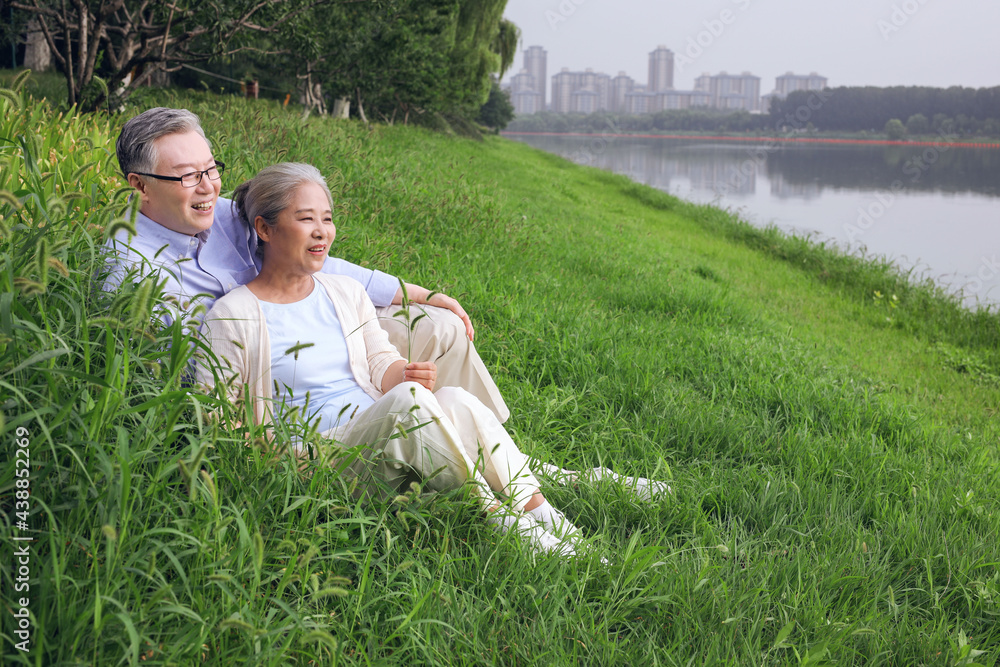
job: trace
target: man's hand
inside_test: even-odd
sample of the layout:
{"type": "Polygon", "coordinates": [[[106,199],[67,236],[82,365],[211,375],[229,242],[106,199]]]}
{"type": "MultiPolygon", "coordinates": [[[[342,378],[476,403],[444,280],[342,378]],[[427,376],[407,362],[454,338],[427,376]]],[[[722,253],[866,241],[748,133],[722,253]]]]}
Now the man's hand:
{"type": "Polygon", "coordinates": [[[435,293],[426,303],[430,305],[450,310],[458,316],[463,322],[465,326],[467,335],[470,341],[474,341],[475,332],[470,318],[464,309],[456,299],[441,293],[435,293]]]}
{"type": "MultiPolygon", "coordinates": [[[[474,341],[475,332],[469,316],[457,300],[442,293],[432,293],[427,289],[417,285],[406,283],[406,289],[408,298],[411,303],[439,307],[452,311],[461,319],[465,326],[467,335],[470,341],[474,341]]],[[[396,305],[402,304],[403,296],[403,291],[400,287],[394,297],[392,303],[396,305]]]]}

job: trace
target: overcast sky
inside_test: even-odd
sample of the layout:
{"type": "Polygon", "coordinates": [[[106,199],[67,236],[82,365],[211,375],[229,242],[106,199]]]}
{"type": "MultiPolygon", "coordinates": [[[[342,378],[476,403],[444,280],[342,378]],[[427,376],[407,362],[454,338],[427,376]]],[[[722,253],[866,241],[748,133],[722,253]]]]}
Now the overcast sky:
{"type": "Polygon", "coordinates": [[[1000,49],[996,32],[1000,26],[1000,3],[996,0],[703,0],[698,2],[675,0],[508,0],[505,16],[521,27],[522,39],[517,57],[506,79],[523,67],[523,49],[537,44],[547,49],[547,89],[551,91],[551,76],[565,67],[576,71],[589,67],[612,76],[623,70],[640,84],[646,84],[649,53],[662,43],[675,53],[675,89],[692,89],[694,78],[704,72],[749,72],[761,77],[761,94],[772,91],[775,77],[788,71],[804,75],[814,71],[828,78],[829,86],[872,85],[876,86],[907,85],[989,87],[1000,85],[1000,49]]]}

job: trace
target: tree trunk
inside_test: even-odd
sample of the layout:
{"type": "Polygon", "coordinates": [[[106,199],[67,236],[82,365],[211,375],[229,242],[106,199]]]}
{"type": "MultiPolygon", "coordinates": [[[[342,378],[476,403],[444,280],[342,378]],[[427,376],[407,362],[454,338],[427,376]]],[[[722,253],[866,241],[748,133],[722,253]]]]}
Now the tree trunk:
{"type": "Polygon", "coordinates": [[[306,75],[297,75],[302,82],[302,91],[300,95],[300,103],[304,105],[310,112],[315,109],[320,116],[326,116],[325,100],[322,91],[321,83],[317,82],[313,84],[311,67],[308,67],[306,75]]]}
{"type": "Polygon", "coordinates": [[[341,97],[334,100],[333,106],[332,117],[340,119],[345,119],[349,118],[350,106],[350,100],[345,97],[341,97]]]}
{"type": "Polygon", "coordinates": [[[26,45],[23,66],[35,72],[44,72],[50,69],[52,65],[52,54],[48,43],[43,33],[37,17],[31,19],[28,24],[26,34],[26,45]]]}
{"type": "Polygon", "coordinates": [[[318,113],[324,117],[328,114],[325,105],[325,98],[322,91],[321,83],[317,82],[313,86],[313,92],[312,96],[318,113]]]}
{"type": "Polygon", "coordinates": [[[360,88],[356,88],[357,97],[358,103],[358,110],[360,118],[364,122],[366,126],[369,124],[365,114],[362,101],[360,88]]]}
{"type": "Polygon", "coordinates": [[[169,72],[162,68],[158,68],[150,74],[146,85],[151,87],[164,88],[170,86],[171,82],[171,77],[169,72]]]}

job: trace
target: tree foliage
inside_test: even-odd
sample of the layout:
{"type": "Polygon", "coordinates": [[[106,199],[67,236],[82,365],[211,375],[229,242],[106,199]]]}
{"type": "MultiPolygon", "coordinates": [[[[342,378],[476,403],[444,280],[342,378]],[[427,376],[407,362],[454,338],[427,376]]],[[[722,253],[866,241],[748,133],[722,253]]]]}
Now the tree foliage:
{"type": "Polygon", "coordinates": [[[920,113],[918,113],[910,116],[906,123],[907,132],[912,135],[920,135],[928,133],[931,128],[930,123],[925,115],[920,113]]]}
{"type": "Polygon", "coordinates": [[[477,120],[478,122],[497,131],[505,128],[514,117],[514,108],[507,92],[501,89],[495,78],[492,83],[488,101],[480,108],[477,120]]]}
{"type": "Polygon", "coordinates": [[[458,10],[454,33],[454,42],[449,55],[448,73],[452,80],[464,84],[453,91],[453,102],[456,109],[476,110],[487,101],[490,88],[490,75],[501,71],[502,55],[495,51],[503,11],[507,0],[465,0],[454,3],[458,10]]]}
{"type": "Polygon", "coordinates": [[[501,57],[500,69],[497,73],[498,78],[502,78],[505,73],[513,63],[515,58],[517,48],[521,35],[520,29],[515,24],[508,20],[502,19],[499,24],[497,33],[494,38],[493,50],[501,57]]]}
{"type": "Polygon", "coordinates": [[[113,104],[156,74],[199,62],[240,77],[254,71],[253,77],[282,82],[284,88],[292,80],[322,102],[327,95],[349,98],[357,114],[390,122],[407,121],[412,113],[441,113],[473,120],[490,95],[491,77],[506,70],[514,60],[520,30],[502,17],[507,0],[206,0],[162,3],[151,0],[11,0],[20,17],[37,16],[57,62],[67,81],[68,101],[86,110],[113,104]],[[231,72],[234,62],[242,72],[231,72]]]}
{"type": "Polygon", "coordinates": [[[298,70],[308,66],[310,75],[322,82],[327,93],[335,97],[349,97],[357,114],[386,121],[407,120],[412,113],[450,113],[473,119],[489,95],[491,75],[501,72],[513,62],[519,31],[515,25],[501,18],[507,0],[378,0],[369,3],[344,4],[314,12],[306,27],[284,32],[293,53],[310,55],[298,58],[298,70]]]}
{"type": "Polygon", "coordinates": [[[391,122],[398,116],[405,120],[413,109],[435,109],[443,106],[450,83],[448,77],[449,29],[455,22],[454,2],[442,0],[389,0],[374,4],[349,4],[338,7],[324,17],[325,38],[319,46],[319,60],[313,64],[314,71],[331,95],[350,98],[363,118],[367,108],[369,114],[391,122]]]}
{"type": "Polygon", "coordinates": [[[123,97],[158,71],[172,71],[184,63],[202,62],[246,49],[259,48],[250,37],[275,33],[283,26],[293,25],[310,8],[330,3],[337,0],[199,0],[195,2],[160,2],[150,0],[12,0],[11,7],[39,19],[44,36],[67,83],[68,102],[89,109],[98,107],[110,97],[123,97]]]}
{"type": "MultiPolygon", "coordinates": [[[[940,88],[899,86],[886,88],[866,87],[840,87],[826,90],[820,104],[810,103],[810,95],[816,94],[808,91],[795,91],[783,100],[773,100],[771,108],[771,117],[776,120],[792,115],[804,107],[809,109],[811,122],[821,130],[840,131],[881,130],[890,119],[910,119],[918,114],[935,120],[930,129],[939,132],[945,119],[953,119],[952,131],[961,134],[993,134],[1000,126],[1000,87],[978,89],[959,87],[940,88]]],[[[918,127],[924,131],[918,118],[918,127]]]]}
{"type": "Polygon", "coordinates": [[[906,126],[898,119],[891,119],[884,125],[884,132],[889,140],[900,140],[904,138],[906,134],[906,126]]]}

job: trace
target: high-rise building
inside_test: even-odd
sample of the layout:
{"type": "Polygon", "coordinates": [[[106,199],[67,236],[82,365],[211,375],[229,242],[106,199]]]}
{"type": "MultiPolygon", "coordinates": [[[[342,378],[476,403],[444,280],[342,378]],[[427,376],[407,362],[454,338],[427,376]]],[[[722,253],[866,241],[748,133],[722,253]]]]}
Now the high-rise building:
{"type": "MultiPolygon", "coordinates": [[[[580,76],[580,90],[587,90],[592,91],[595,95],[593,101],[594,111],[605,111],[609,109],[610,99],[611,77],[604,73],[594,72],[592,68],[587,68],[580,76]]],[[[574,111],[582,112],[579,108],[574,111]]]]}
{"type": "Polygon", "coordinates": [[[786,98],[792,92],[803,90],[824,90],[827,86],[827,79],[814,72],[807,75],[797,75],[790,72],[775,78],[775,88],[770,94],[762,96],[762,111],[766,112],[770,111],[771,100],[786,98]]]}
{"type": "Polygon", "coordinates": [[[589,68],[583,72],[571,72],[566,67],[560,72],[552,77],[552,111],[558,113],[590,113],[609,109],[611,86],[611,80],[608,74],[596,72],[589,68]]]}
{"type": "Polygon", "coordinates": [[[639,85],[635,85],[632,91],[626,94],[626,104],[625,113],[636,115],[650,113],[654,112],[653,106],[656,97],[656,93],[652,93],[647,90],[646,86],[639,85]]]}
{"type": "Polygon", "coordinates": [[[785,98],[789,93],[800,90],[824,90],[827,86],[827,79],[813,72],[808,75],[796,75],[791,72],[787,72],[786,74],[776,77],[776,81],[774,95],[785,98]]]}
{"type": "Polygon", "coordinates": [[[581,88],[573,92],[571,98],[571,107],[574,113],[591,114],[599,110],[598,106],[599,102],[599,95],[593,88],[588,87],[581,88]]]}
{"type": "Polygon", "coordinates": [[[626,96],[634,90],[635,86],[635,81],[622,70],[617,76],[611,79],[608,110],[614,113],[627,113],[626,96]]]}
{"type": "Polygon", "coordinates": [[[563,68],[562,71],[552,76],[552,102],[551,107],[553,112],[560,113],[570,113],[572,110],[572,93],[578,88],[578,73],[570,72],[568,68],[563,68]]]}
{"type": "Polygon", "coordinates": [[[535,86],[535,91],[541,95],[540,110],[545,110],[547,102],[546,86],[547,80],[547,52],[540,46],[530,46],[524,53],[524,69],[534,78],[535,86]]]}
{"type": "Polygon", "coordinates": [[[737,75],[731,75],[724,72],[717,75],[703,74],[696,79],[694,91],[707,94],[710,106],[715,108],[736,110],[741,109],[752,112],[758,112],[760,108],[760,78],[747,72],[737,75]]]}
{"type": "Polygon", "coordinates": [[[711,97],[709,93],[695,90],[690,92],[689,108],[706,108],[711,106],[711,97]]]}
{"type": "Polygon", "coordinates": [[[649,55],[649,61],[647,91],[654,92],[672,90],[674,86],[674,53],[665,46],[661,45],[649,55]]]}
{"type": "Polygon", "coordinates": [[[519,115],[535,113],[544,109],[543,96],[537,92],[538,86],[534,77],[527,69],[523,69],[511,79],[510,88],[510,97],[515,113],[519,115]]]}
{"type": "Polygon", "coordinates": [[[681,91],[675,90],[657,93],[657,102],[653,107],[658,110],[670,110],[685,109],[709,106],[710,100],[710,94],[696,90],[690,91],[681,91]]]}

